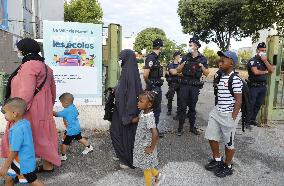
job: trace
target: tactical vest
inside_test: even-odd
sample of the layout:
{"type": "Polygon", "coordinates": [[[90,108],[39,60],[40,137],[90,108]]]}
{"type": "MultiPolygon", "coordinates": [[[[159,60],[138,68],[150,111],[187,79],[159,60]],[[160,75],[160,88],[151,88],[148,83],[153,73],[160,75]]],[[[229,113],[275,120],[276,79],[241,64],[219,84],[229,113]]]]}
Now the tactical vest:
{"type": "Polygon", "coordinates": [[[194,60],[190,61],[186,61],[182,72],[183,76],[188,79],[188,78],[193,79],[200,80],[200,79],[202,76],[202,70],[200,66],[199,65],[200,62],[197,60],[192,61],[194,60]]]}
{"type": "MultiPolygon", "coordinates": [[[[259,75],[254,75],[250,67],[246,68],[248,69],[248,76],[249,74],[248,80],[251,82],[266,82],[267,78],[267,74],[259,75]]],[[[258,59],[255,57],[251,59],[248,63],[252,62],[250,61],[258,62],[256,67],[257,67],[258,70],[263,71],[267,70],[267,68],[265,64],[259,59],[258,59]]]]}
{"type": "Polygon", "coordinates": [[[161,66],[159,61],[153,61],[153,65],[151,66],[149,75],[149,79],[160,79],[163,75],[163,67],[161,66]]]}

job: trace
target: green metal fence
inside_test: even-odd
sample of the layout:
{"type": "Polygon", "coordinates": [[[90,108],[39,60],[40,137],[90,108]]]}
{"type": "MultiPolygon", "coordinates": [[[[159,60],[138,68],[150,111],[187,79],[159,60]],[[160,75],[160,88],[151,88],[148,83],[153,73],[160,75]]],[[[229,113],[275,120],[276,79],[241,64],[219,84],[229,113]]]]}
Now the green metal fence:
{"type": "Polygon", "coordinates": [[[7,83],[9,76],[8,74],[4,72],[0,72],[0,105],[2,105],[4,100],[6,89],[7,83]]]}

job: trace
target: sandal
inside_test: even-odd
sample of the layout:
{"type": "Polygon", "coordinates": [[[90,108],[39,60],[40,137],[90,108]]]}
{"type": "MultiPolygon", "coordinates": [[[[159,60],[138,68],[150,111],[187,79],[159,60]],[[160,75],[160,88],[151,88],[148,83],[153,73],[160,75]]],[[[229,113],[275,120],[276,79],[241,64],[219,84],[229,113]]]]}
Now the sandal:
{"type": "Polygon", "coordinates": [[[54,172],[54,168],[53,168],[50,170],[45,170],[43,167],[43,165],[41,165],[37,167],[36,172],[39,173],[50,173],[54,172]]]}

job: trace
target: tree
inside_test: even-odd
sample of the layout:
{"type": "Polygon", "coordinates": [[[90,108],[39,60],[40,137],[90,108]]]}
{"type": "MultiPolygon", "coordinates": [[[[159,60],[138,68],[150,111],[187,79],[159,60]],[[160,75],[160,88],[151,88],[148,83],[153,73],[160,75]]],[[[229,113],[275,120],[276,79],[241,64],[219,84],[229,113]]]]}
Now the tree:
{"type": "Polygon", "coordinates": [[[64,20],[67,21],[73,22],[92,23],[96,23],[94,24],[102,23],[103,12],[101,7],[97,0],[71,0],[69,3],[65,0],[64,5],[64,20]]]}
{"type": "Polygon", "coordinates": [[[208,66],[212,68],[212,67],[216,67],[214,68],[218,67],[217,61],[219,58],[217,54],[214,50],[210,49],[208,49],[210,48],[206,46],[203,52],[203,55],[207,58],[208,62],[208,66]]]}
{"type": "Polygon", "coordinates": [[[146,28],[137,34],[134,45],[134,50],[139,53],[141,53],[145,48],[146,50],[146,54],[148,54],[152,52],[153,48],[152,46],[155,39],[162,39],[164,44],[163,51],[161,54],[161,55],[160,59],[162,63],[165,63],[171,60],[174,52],[178,50],[176,43],[167,38],[165,33],[162,29],[158,28],[146,28]]]}
{"type": "Polygon", "coordinates": [[[238,52],[238,57],[241,64],[246,64],[251,57],[252,59],[252,51],[248,50],[242,50],[238,52]]]}
{"type": "Polygon", "coordinates": [[[188,33],[192,35],[196,35],[201,40],[207,43],[211,41],[214,42],[219,46],[221,50],[228,50],[230,46],[230,39],[240,40],[244,37],[252,36],[254,41],[259,37],[258,31],[262,29],[272,28],[275,23],[279,34],[284,34],[284,0],[204,0],[200,1],[188,0],[179,0],[178,13],[184,33],[188,33]]]}
{"type": "Polygon", "coordinates": [[[247,34],[252,35],[253,42],[254,41],[255,41],[259,38],[259,34],[258,31],[264,29],[271,28],[275,28],[275,25],[279,35],[283,35],[284,33],[284,1],[282,0],[247,0],[242,7],[242,18],[243,18],[242,22],[241,27],[244,31],[247,34]]]}
{"type": "Polygon", "coordinates": [[[180,0],[178,7],[178,13],[184,33],[188,33],[196,36],[202,41],[208,43],[211,41],[217,43],[221,50],[228,50],[230,46],[230,39],[233,38],[239,41],[243,36],[247,36],[240,28],[242,19],[242,15],[240,13],[242,9],[243,0],[235,1],[237,0],[205,0],[201,1],[187,0],[180,0]]]}

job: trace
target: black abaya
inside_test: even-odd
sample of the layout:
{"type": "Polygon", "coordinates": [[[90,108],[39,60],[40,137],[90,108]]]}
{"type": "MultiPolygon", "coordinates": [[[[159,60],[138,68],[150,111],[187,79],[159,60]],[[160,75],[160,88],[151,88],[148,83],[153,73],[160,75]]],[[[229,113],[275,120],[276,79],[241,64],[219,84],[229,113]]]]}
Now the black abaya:
{"type": "Polygon", "coordinates": [[[139,112],[137,105],[138,103],[138,97],[142,90],[142,86],[140,76],[136,59],[134,52],[131,50],[123,50],[120,54],[120,60],[122,60],[122,69],[120,78],[117,86],[115,90],[115,106],[110,129],[110,133],[112,142],[115,152],[121,163],[128,166],[133,168],[133,151],[137,124],[130,123],[134,117],[138,116],[139,112]]]}

